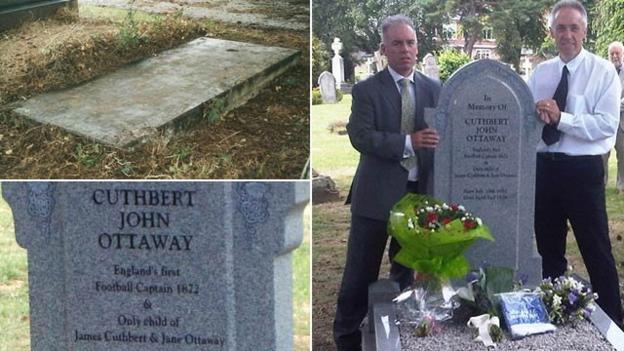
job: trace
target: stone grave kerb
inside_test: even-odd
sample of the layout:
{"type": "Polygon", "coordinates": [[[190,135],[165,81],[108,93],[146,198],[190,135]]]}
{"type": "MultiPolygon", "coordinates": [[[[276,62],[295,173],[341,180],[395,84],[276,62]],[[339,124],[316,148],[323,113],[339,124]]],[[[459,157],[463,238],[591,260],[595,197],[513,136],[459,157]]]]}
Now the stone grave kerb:
{"type": "MultiPolygon", "coordinates": [[[[82,269],[74,256],[80,250],[73,241],[77,237],[64,234],[79,231],[71,220],[85,216],[104,216],[108,214],[77,207],[81,196],[97,187],[159,189],[188,188],[214,197],[219,203],[211,207],[213,213],[202,213],[199,208],[189,215],[191,220],[208,221],[223,219],[221,228],[226,252],[218,262],[224,261],[224,267],[217,267],[227,272],[216,276],[226,278],[214,284],[223,285],[225,293],[207,292],[201,295],[203,300],[217,295],[224,305],[221,309],[224,335],[227,342],[222,350],[259,349],[292,350],[292,288],[291,251],[301,244],[302,236],[302,211],[309,199],[309,186],[307,182],[195,182],[191,183],[179,182],[114,183],[98,182],[4,182],[2,188],[3,195],[11,207],[14,216],[16,239],[19,245],[27,249],[28,258],[31,329],[31,346],[33,351],[98,350],[111,349],[138,350],[151,349],[149,345],[135,348],[115,345],[77,346],[71,343],[73,336],[71,310],[86,308],[78,303],[91,297],[73,289],[83,283],[73,275],[80,275],[82,269]]],[[[194,308],[201,312],[203,305],[194,306],[182,303],[177,307],[183,314],[194,308]]],[[[207,258],[201,262],[193,262],[188,265],[196,272],[205,269],[201,265],[212,260],[207,258]]],[[[96,262],[107,262],[107,252],[92,258],[96,262]]],[[[149,260],[140,253],[130,253],[128,257],[149,260]]],[[[200,226],[192,225],[190,230],[199,230],[200,226]]]]}
{"type": "MultiPolygon", "coordinates": [[[[519,274],[528,276],[528,285],[535,285],[541,281],[541,259],[536,251],[533,225],[534,209],[536,149],[542,125],[537,118],[532,95],[528,87],[518,74],[503,64],[489,59],[484,59],[468,63],[455,72],[445,83],[440,94],[437,109],[426,109],[425,116],[428,125],[434,127],[440,135],[440,141],[435,151],[433,197],[446,202],[456,202],[464,205],[489,226],[496,241],[492,242],[479,240],[468,250],[467,257],[474,268],[484,264],[505,266],[515,269],[519,274]],[[482,91],[492,95],[496,94],[512,101],[516,107],[514,115],[510,115],[510,124],[518,129],[518,133],[510,133],[509,140],[513,149],[518,153],[518,159],[510,163],[511,168],[508,173],[517,176],[517,180],[509,195],[511,206],[494,207],[488,210],[488,202],[478,201],[464,201],[457,196],[459,189],[454,189],[459,183],[454,180],[454,169],[459,161],[460,152],[468,151],[457,147],[453,129],[466,126],[453,126],[452,119],[457,117],[458,104],[467,102],[458,100],[458,94],[469,94],[482,91]]],[[[493,179],[490,183],[495,185],[498,181],[493,179]]],[[[506,162],[499,162],[504,168],[506,162]]]]}

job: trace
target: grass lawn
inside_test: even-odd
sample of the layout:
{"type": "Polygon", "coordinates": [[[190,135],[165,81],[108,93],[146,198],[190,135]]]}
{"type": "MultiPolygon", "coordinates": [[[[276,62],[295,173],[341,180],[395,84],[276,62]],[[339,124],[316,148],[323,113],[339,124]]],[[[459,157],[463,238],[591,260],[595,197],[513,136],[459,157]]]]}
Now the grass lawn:
{"type": "MultiPolygon", "coordinates": [[[[29,315],[27,269],[26,251],[17,245],[15,239],[12,213],[6,202],[0,196],[0,351],[30,351],[29,315]]],[[[296,351],[310,351],[310,245],[311,239],[309,227],[311,211],[310,205],[304,210],[304,237],[302,245],[293,252],[293,299],[294,321],[294,342],[296,351]]]]}
{"type": "Polygon", "coordinates": [[[351,95],[345,94],[343,98],[339,103],[335,104],[313,105],[311,119],[311,132],[313,140],[311,144],[312,161],[312,165],[315,170],[322,174],[331,176],[339,188],[348,190],[349,185],[358,161],[359,155],[351,145],[347,135],[340,135],[329,131],[328,126],[335,124],[346,124],[349,118],[351,103],[351,95]]]}
{"type": "MultiPolygon", "coordinates": [[[[343,204],[356,168],[359,155],[351,146],[347,136],[331,133],[326,127],[335,122],[347,122],[349,114],[351,100],[349,95],[345,95],[340,104],[312,106],[311,114],[312,126],[312,167],[320,173],[332,177],[340,191],[341,199],[335,202],[313,205],[313,256],[312,260],[313,272],[313,310],[312,314],[313,332],[312,339],[313,349],[327,351],[335,350],[332,337],[332,326],[337,295],[344,265],[350,217],[349,207],[343,204]]],[[[619,272],[620,282],[624,282],[624,200],[624,196],[617,195],[615,191],[615,182],[616,162],[614,153],[610,157],[609,172],[609,181],[607,185],[607,206],[613,252],[619,272]]],[[[567,247],[568,261],[581,276],[588,277],[573,235],[570,233],[567,247]]],[[[387,276],[388,262],[385,255],[380,276],[387,276]]],[[[620,283],[621,294],[624,291],[620,283]]]]}

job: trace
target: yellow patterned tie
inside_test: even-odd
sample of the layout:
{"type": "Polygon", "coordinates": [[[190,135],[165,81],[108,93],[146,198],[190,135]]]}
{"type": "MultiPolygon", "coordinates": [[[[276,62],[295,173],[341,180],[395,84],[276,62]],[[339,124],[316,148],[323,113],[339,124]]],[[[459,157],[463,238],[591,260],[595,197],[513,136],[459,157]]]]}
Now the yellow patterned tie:
{"type": "MultiPolygon", "coordinates": [[[[401,121],[401,132],[405,134],[410,134],[414,132],[415,126],[415,102],[410,93],[409,88],[410,80],[406,79],[400,80],[401,88],[401,104],[402,108],[401,121]]],[[[408,171],[417,166],[417,156],[412,156],[401,161],[401,165],[408,171]]]]}

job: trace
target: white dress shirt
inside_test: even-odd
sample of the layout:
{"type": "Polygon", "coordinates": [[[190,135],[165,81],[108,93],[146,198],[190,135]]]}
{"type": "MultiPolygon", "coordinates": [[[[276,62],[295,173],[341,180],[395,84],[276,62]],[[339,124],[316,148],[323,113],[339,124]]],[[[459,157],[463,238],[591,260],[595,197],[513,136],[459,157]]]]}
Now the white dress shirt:
{"type": "Polygon", "coordinates": [[[568,82],[568,91],[565,112],[561,112],[561,117],[556,129],[562,132],[559,141],[549,146],[540,139],[537,148],[537,152],[558,152],[570,155],[601,155],[606,153],[615,145],[616,133],[619,122],[619,110],[621,91],[620,83],[612,64],[606,60],[599,57],[582,49],[580,53],[572,60],[566,63],[558,57],[546,61],[538,65],[529,80],[528,85],[533,95],[535,102],[546,99],[552,99],[561,78],[563,66],[566,65],[569,71],[568,82]]]}
{"type": "MultiPolygon", "coordinates": [[[[414,102],[414,107],[416,101],[414,85],[414,73],[410,74],[409,76],[405,77],[398,73],[389,66],[388,65],[388,70],[392,77],[399,94],[401,94],[401,88],[400,81],[403,79],[407,79],[412,83],[407,87],[410,91],[410,95],[414,102]]],[[[408,158],[414,156],[415,152],[412,147],[411,138],[408,133],[405,137],[405,143],[403,155],[404,158],[408,158]]],[[[418,178],[418,167],[416,166],[409,170],[408,179],[410,181],[416,181],[418,178]]]]}

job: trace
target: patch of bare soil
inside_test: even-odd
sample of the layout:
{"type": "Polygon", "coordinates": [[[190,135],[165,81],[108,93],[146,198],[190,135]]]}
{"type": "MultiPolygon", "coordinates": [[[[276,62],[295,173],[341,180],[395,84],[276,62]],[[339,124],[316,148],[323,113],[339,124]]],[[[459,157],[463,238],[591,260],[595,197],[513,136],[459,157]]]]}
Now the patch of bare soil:
{"type": "Polygon", "coordinates": [[[273,30],[190,20],[177,16],[166,16],[156,21],[140,23],[128,20],[123,23],[89,20],[65,15],[53,20],[26,24],[17,29],[0,34],[0,178],[266,178],[298,179],[309,155],[309,74],[308,33],[288,30],[273,30]],[[12,116],[6,104],[44,92],[73,86],[115,70],[126,64],[174,47],[201,36],[242,41],[301,50],[301,56],[297,64],[260,91],[254,99],[232,111],[215,123],[203,120],[186,131],[172,136],[163,134],[133,148],[122,150],[96,143],[47,125],[38,125],[12,116]]]}

